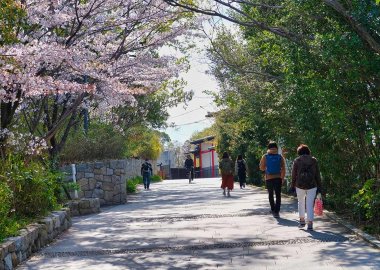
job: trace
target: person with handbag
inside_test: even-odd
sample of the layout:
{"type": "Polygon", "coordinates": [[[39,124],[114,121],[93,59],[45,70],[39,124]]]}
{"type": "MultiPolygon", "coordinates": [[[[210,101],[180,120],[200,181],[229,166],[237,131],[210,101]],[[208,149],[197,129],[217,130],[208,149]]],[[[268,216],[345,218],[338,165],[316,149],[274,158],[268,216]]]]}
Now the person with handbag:
{"type": "Polygon", "coordinates": [[[307,222],[307,230],[313,230],[314,212],[314,201],[316,197],[316,194],[321,192],[321,179],[320,172],[317,159],[315,157],[311,156],[311,152],[308,146],[302,143],[297,149],[297,154],[300,156],[296,158],[293,164],[292,173],[292,181],[291,188],[296,190],[298,202],[299,222],[299,228],[304,228],[307,222]],[[307,220],[305,220],[305,202],[306,204],[306,208],[307,220]]]}

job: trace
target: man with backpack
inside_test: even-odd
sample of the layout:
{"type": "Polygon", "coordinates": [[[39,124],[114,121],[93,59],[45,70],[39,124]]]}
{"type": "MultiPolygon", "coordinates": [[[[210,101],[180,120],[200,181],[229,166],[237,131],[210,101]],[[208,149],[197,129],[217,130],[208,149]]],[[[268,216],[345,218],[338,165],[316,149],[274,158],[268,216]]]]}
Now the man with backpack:
{"type": "Polygon", "coordinates": [[[141,169],[141,174],[143,178],[144,188],[149,190],[150,184],[151,176],[153,173],[152,166],[149,162],[148,159],[145,159],[145,162],[142,164],[141,169]]]}
{"type": "Polygon", "coordinates": [[[275,218],[279,218],[279,214],[281,205],[281,187],[284,181],[285,177],[285,160],[283,156],[278,153],[278,146],[276,142],[270,142],[267,147],[268,149],[266,154],[262,156],[259,167],[261,171],[265,172],[265,181],[268,192],[269,199],[271,210],[271,212],[275,218]],[[276,202],[274,202],[274,192],[276,196],[276,202]]]}

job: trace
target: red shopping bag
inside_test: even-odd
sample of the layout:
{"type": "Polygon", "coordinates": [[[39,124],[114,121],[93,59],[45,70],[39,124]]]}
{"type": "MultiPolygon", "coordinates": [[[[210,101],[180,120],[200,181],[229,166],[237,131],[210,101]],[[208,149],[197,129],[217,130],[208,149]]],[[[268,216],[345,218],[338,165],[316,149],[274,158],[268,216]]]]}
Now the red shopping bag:
{"type": "Polygon", "coordinates": [[[314,207],[314,214],[317,216],[323,216],[323,203],[322,198],[320,193],[319,192],[315,200],[314,207]]]}

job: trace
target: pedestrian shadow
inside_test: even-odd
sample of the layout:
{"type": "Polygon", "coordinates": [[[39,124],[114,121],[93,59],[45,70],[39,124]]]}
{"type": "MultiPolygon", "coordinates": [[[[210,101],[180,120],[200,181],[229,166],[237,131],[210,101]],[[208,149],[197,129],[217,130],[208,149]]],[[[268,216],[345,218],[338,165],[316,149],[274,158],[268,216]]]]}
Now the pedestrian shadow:
{"type": "Polygon", "coordinates": [[[280,216],[277,220],[278,225],[290,227],[297,227],[298,225],[298,221],[294,220],[287,219],[280,216]]]}

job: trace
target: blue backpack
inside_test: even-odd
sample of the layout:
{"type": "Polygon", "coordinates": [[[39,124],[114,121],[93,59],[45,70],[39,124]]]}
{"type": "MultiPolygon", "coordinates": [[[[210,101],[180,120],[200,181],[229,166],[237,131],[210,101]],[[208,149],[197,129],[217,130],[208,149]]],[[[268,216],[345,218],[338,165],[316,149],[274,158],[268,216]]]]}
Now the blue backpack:
{"type": "Polygon", "coordinates": [[[266,154],[266,174],[272,175],[275,174],[279,174],[281,170],[281,155],[277,154],[266,154]]]}

